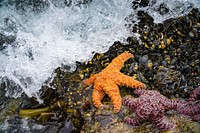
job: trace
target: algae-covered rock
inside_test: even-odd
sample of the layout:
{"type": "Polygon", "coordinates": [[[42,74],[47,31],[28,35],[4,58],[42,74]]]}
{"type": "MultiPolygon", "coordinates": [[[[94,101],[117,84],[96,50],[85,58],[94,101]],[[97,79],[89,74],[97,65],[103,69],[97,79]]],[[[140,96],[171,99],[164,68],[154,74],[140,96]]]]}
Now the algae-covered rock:
{"type": "Polygon", "coordinates": [[[8,99],[4,98],[6,99],[2,99],[0,106],[1,107],[0,110],[0,123],[4,122],[4,120],[9,119],[9,118],[14,116],[16,113],[18,109],[19,108],[21,103],[22,103],[22,100],[18,98],[12,98],[8,99]]]}

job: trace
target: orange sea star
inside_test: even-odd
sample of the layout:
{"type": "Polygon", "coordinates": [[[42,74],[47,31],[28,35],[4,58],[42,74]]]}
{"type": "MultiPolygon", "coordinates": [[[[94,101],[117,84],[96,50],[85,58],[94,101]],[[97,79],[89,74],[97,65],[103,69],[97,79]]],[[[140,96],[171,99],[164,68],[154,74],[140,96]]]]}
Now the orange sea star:
{"type": "Polygon", "coordinates": [[[110,97],[112,102],[114,106],[114,112],[117,113],[119,112],[122,104],[122,99],[119,90],[118,85],[121,86],[126,86],[139,89],[139,88],[143,89],[146,88],[145,84],[142,83],[136,80],[129,76],[125,75],[124,74],[120,72],[120,70],[123,66],[125,61],[134,56],[132,54],[128,52],[124,52],[113,59],[111,63],[104,69],[99,73],[97,74],[92,74],[89,79],[84,80],[84,84],[89,85],[94,85],[94,89],[92,95],[92,100],[95,107],[100,108],[102,107],[102,105],[101,101],[105,95],[106,93],[110,97]]]}

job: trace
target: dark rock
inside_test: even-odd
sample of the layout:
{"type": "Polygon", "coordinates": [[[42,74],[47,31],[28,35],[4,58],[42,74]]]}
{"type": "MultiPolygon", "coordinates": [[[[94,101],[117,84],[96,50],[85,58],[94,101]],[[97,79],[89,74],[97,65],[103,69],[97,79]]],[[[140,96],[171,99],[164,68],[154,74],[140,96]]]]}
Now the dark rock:
{"type": "Polygon", "coordinates": [[[22,88],[12,80],[11,80],[6,77],[2,78],[1,79],[1,89],[7,92],[6,93],[7,96],[12,96],[10,97],[15,96],[13,97],[19,96],[22,92],[22,88]]]}
{"type": "Polygon", "coordinates": [[[6,36],[0,33],[0,51],[4,49],[6,47],[3,45],[6,41],[4,40],[6,40],[6,36]]]}

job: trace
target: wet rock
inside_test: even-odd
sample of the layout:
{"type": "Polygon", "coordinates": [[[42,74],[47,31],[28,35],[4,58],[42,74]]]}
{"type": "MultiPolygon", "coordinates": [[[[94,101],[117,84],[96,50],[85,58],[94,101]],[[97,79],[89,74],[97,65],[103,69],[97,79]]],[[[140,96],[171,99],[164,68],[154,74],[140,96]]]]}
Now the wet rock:
{"type": "Polygon", "coordinates": [[[8,36],[7,36],[5,41],[7,44],[11,44],[16,40],[16,36],[10,35],[8,36]]]}
{"type": "Polygon", "coordinates": [[[153,1],[149,0],[136,0],[132,2],[133,6],[132,4],[133,9],[135,9],[139,7],[146,7],[151,4],[155,2],[154,0],[153,1]]]}
{"type": "Polygon", "coordinates": [[[3,45],[5,42],[5,37],[6,39],[5,35],[4,35],[0,33],[0,51],[4,49],[6,47],[3,45]]]}
{"type": "Polygon", "coordinates": [[[169,11],[169,9],[165,3],[161,3],[163,4],[160,4],[157,10],[161,15],[164,15],[168,13],[169,11]]]}
{"type": "Polygon", "coordinates": [[[5,96],[6,92],[5,87],[6,89],[5,83],[1,83],[0,86],[0,98],[6,97],[5,96]]]}
{"type": "Polygon", "coordinates": [[[16,36],[11,35],[7,36],[5,36],[5,35],[0,33],[0,51],[6,48],[7,45],[11,44],[16,40],[16,36]]]}
{"type": "Polygon", "coordinates": [[[66,120],[63,128],[60,129],[59,133],[69,133],[73,132],[74,128],[75,128],[73,122],[70,120],[66,120]]]}
{"type": "Polygon", "coordinates": [[[49,133],[53,133],[58,132],[60,127],[61,127],[62,124],[57,122],[55,123],[56,122],[51,122],[47,123],[44,125],[34,122],[36,121],[26,119],[22,119],[19,117],[15,116],[15,117],[7,121],[7,125],[8,126],[4,127],[3,133],[6,129],[7,132],[14,133],[23,133],[28,132],[33,133],[37,132],[38,133],[45,133],[43,132],[49,133]]]}
{"type": "Polygon", "coordinates": [[[0,124],[3,122],[7,119],[12,118],[17,111],[20,106],[20,105],[22,102],[23,101],[19,98],[3,98],[5,99],[1,99],[0,109],[1,107],[0,114],[0,124]]]}
{"type": "Polygon", "coordinates": [[[0,80],[1,85],[1,89],[6,91],[6,94],[4,95],[8,96],[15,97],[19,96],[22,92],[22,88],[12,80],[11,80],[6,77],[2,78],[0,80]]]}
{"type": "Polygon", "coordinates": [[[123,117],[123,113],[122,111],[118,114],[114,114],[112,110],[110,105],[106,105],[101,109],[97,110],[91,113],[93,114],[89,115],[85,115],[86,120],[86,124],[84,124],[82,128],[82,132],[86,132],[90,133],[95,132],[120,132],[122,131],[129,132],[133,131],[123,122],[122,115],[123,117]]]}

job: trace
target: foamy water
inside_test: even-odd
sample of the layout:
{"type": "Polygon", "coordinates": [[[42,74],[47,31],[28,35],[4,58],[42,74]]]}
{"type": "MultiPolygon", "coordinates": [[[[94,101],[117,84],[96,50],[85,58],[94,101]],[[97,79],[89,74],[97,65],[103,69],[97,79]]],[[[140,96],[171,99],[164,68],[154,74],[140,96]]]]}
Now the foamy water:
{"type": "Polygon", "coordinates": [[[7,77],[16,83],[30,96],[39,90],[45,80],[49,77],[51,77],[53,71],[62,64],[71,66],[72,71],[75,67],[75,62],[78,61],[84,62],[93,56],[92,52],[105,52],[113,42],[127,37],[130,33],[126,28],[124,19],[131,11],[131,0],[125,0],[122,2],[118,0],[107,0],[101,1],[97,0],[93,0],[90,4],[76,5],[75,0],[70,7],[58,8],[50,3],[50,7],[43,13],[35,14],[31,12],[26,12],[21,15],[14,8],[2,7],[0,13],[1,23],[1,32],[7,35],[13,35],[17,36],[17,40],[0,53],[0,73],[1,77],[7,77]],[[5,23],[5,18],[8,18],[8,23],[5,23]],[[12,25],[13,29],[9,29],[12,25]]]}
{"type": "MultiPolygon", "coordinates": [[[[160,0],[153,4],[146,7],[135,10],[131,9],[132,3],[131,5],[132,0],[93,0],[85,4],[77,4],[82,0],[73,0],[70,6],[61,7],[56,7],[55,4],[49,3],[49,7],[41,13],[36,13],[29,11],[24,12],[17,10],[12,6],[4,6],[0,7],[0,33],[7,35],[12,35],[16,36],[16,41],[10,45],[3,44],[7,46],[4,50],[0,51],[0,76],[3,80],[6,77],[19,85],[21,89],[20,92],[24,92],[30,96],[38,91],[46,80],[51,77],[54,70],[62,64],[71,66],[71,70],[74,70],[76,61],[80,61],[83,62],[89,60],[95,52],[104,52],[114,43],[112,42],[125,39],[132,34],[131,33],[128,28],[124,27],[127,22],[125,20],[129,15],[134,14],[136,20],[138,15],[135,15],[138,10],[144,10],[154,17],[154,22],[161,22],[166,19],[182,15],[189,12],[193,6],[199,7],[199,0],[193,0],[190,2],[186,0],[173,1],[165,0],[160,0]],[[167,13],[162,15],[156,10],[161,2],[165,2],[170,11],[167,13]],[[179,4],[180,10],[177,9],[179,4]]],[[[9,95],[18,96],[20,93],[17,91],[11,94],[7,93],[9,95]]]]}
{"type": "Polygon", "coordinates": [[[192,7],[199,8],[200,8],[200,0],[157,0],[155,4],[153,1],[155,1],[156,0],[151,0],[152,2],[150,2],[149,6],[145,8],[139,10],[143,10],[145,11],[154,18],[154,22],[157,23],[161,23],[167,19],[173,18],[186,14],[190,11],[192,7]]]}

